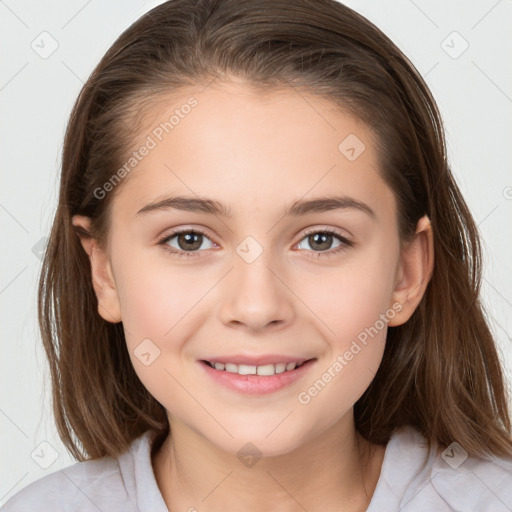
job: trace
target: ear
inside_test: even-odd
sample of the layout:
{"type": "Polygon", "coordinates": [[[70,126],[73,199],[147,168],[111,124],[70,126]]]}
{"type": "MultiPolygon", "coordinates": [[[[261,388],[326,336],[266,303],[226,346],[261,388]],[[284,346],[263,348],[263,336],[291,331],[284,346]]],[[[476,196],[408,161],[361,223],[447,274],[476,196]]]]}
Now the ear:
{"type": "Polygon", "coordinates": [[[418,221],[414,238],[402,249],[400,261],[397,273],[397,279],[392,299],[393,309],[399,311],[395,317],[388,322],[389,327],[404,324],[412,315],[422,298],[433,273],[434,257],[434,246],[432,226],[428,217],[424,216],[418,221]],[[397,305],[401,305],[401,309],[397,309],[397,305]]]}
{"type": "Polygon", "coordinates": [[[98,301],[98,312],[103,319],[112,323],[116,323],[121,321],[121,311],[119,298],[114,279],[110,262],[106,251],[100,247],[96,240],[90,235],[90,218],[85,216],[75,215],[72,219],[72,223],[80,239],[82,245],[90,260],[92,284],[98,301]]]}

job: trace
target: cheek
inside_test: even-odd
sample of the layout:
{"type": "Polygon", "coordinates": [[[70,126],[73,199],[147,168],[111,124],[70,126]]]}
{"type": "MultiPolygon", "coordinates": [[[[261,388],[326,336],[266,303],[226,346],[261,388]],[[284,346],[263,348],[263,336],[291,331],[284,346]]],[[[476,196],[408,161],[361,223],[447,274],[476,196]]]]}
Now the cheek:
{"type": "Polygon", "coordinates": [[[325,336],[326,356],[320,360],[314,373],[304,385],[296,397],[303,413],[319,419],[315,427],[319,432],[333,424],[341,415],[350,410],[371,383],[380,365],[384,351],[387,332],[387,324],[395,315],[395,310],[390,307],[392,289],[391,280],[382,277],[386,265],[378,265],[376,261],[373,269],[362,265],[360,269],[354,267],[324,288],[325,294],[317,303],[319,315],[324,325],[320,327],[325,336]]]}
{"type": "Polygon", "coordinates": [[[321,361],[312,377],[297,398],[299,403],[313,412],[330,411],[324,418],[327,423],[334,420],[339,412],[352,407],[372,381],[382,359],[385,346],[388,322],[395,316],[396,312],[391,306],[395,267],[399,251],[387,248],[387,255],[382,248],[374,246],[341,263],[339,268],[329,273],[319,273],[316,281],[309,281],[301,291],[303,297],[308,297],[310,306],[319,320],[317,324],[325,337],[328,356],[321,361]]]}
{"type": "Polygon", "coordinates": [[[318,434],[335,424],[342,417],[351,411],[354,405],[371,383],[382,359],[385,343],[385,331],[382,331],[366,344],[362,343],[356,339],[351,341],[334,353],[332,358],[320,365],[315,373],[297,394],[296,399],[298,415],[309,418],[315,418],[314,423],[311,427],[313,432],[318,434]]]}
{"type": "MultiPolygon", "coordinates": [[[[173,265],[161,257],[159,262],[133,250],[130,258],[118,258],[116,269],[116,279],[121,307],[126,343],[133,366],[141,382],[154,398],[167,408],[171,405],[178,408],[184,399],[182,387],[173,379],[176,367],[172,362],[180,360],[182,348],[186,345],[193,307],[206,290],[199,277],[190,272],[183,271],[184,267],[173,265]]],[[[183,377],[176,375],[180,383],[183,377]]],[[[181,406],[186,406],[186,399],[181,406]]]]}
{"type": "Polygon", "coordinates": [[[164,257],[145,262],[140,258],[132,258],[128,261],[121,262],[116,273],[116,280],[121,284],[118,288],[124,325],[129,343],[134,343],[140,338],[151,338],[159,341],[169,337],[174,330],[189,316],[194,307],[207,292],[211,285],[197,272],[192,271],[191,267],[187,268],[168,261],[164,257]]]}
{"type": "Polygon", "coordinates": [[[387,247],[381,242],[372,245],[340,261],[339,266],[317,274],[314,279],[305,280],[300,292],[302,297],[307,297],[308,305],[324,325],[322,330],[332,342],[333,347],[342,350],[346,344],[377,322],[382,314],[390,308],[394,286],[395,269],[399,250],[387,247]]]}

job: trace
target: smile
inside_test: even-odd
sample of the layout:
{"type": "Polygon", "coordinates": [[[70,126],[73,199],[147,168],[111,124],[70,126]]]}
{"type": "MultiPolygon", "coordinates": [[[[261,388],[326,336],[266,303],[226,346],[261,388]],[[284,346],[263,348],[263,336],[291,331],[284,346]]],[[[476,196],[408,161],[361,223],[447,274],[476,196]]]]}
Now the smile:
{"type": "Polygon", "coordinates": [[[311,359],[303,359],[295,361],[271,363],[264,361],[265,364],[248,364],[229,362],[222,362],[214,360],[199,360],[200,367],[215,384],[239,393],[251,395],[260,395],[272,393],[287,387],[304,377],[317,360],[315,357],[311,359]]]}
{"type": "Polygon", "coordinates": [[[227,363],[206,361],[204,362],[217,370],[233,373],[237,373],[240,375],[249,375],[272,376],[272,375],[294,370],[294,369],[299,367],[305,362],[296,362],[269,364],[257,366],[253,365],[227,363]]]}

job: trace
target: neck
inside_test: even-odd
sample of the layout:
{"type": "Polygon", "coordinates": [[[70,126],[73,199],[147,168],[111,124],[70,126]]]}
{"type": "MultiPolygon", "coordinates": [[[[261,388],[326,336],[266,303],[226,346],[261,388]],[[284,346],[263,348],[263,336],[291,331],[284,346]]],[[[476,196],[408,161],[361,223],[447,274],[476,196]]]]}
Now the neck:
{"type": "Polygon", "coordinates": [[[371,499],[379,476],[385,447],[372,445],[356,432],[351,414],[328,429],[291,452],[281,455],[261,458],[256,462],[247,460],[245,465],[237,455],[222,451],[178,420],[171,422],[171,432],[153,456],[153,466],[157,482],[167,506],[171,512],[178,510],[199,510],[203,512],[221,512],[243,510],[248,512],[264,510],[268,511],[295,512],[302,510],[327,512],[343,510],[349,512],[365,511],[371,499]]]}

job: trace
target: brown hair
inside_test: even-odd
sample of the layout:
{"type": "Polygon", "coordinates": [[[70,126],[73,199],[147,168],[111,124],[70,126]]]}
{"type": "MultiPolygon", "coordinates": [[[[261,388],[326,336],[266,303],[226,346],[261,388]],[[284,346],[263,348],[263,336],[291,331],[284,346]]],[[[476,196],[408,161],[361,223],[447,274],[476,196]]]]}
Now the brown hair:
{"type": "Polygon", "coordinates": [[[120,454],[133,439],[151,427],[164,434],[169,428],[165,409],[146,390],[135,373],[126,348],[122,323],[110,324],[99,316],[90,273],[90,263],[70,219],[77,213],[92,218],[91,236],[103,242],[108,234],[108,213],[114,192],[99,200],[93,192],[109,180],[126,158],[129,146],[138,135],[136,123],[148,102],[179,88],[207,83],[219,76],[240,78],[263,91],[286,86],[321,96],[365,122],[375,132],[382,175],[397,197],[401,240],[412,237],[418,220],[426,214],[433,224],[435,261],[433,276],[416,311],[404,325],[389,328],[382,364],[371,384],[353,408],[357,430],[373,443],[385,444],[398,426],[411,424],[430,441],[446,445],[457,440],[470,455],[512,454],[511,427],[503,375],[497,351],[479,299],[481,272],[481,249],[476,225],[448,167],[442,121],[431,93],[413,65],[383,33],[361,15],[333,0],[171,0],[146,13],[119,37],[99,63],[84,86],[71,113],[64,144],[59,202],[44,261],[39,286],[39,322],[52,376],[54,412],[59,433],[68,450],[79,460],[120,454]]]}

